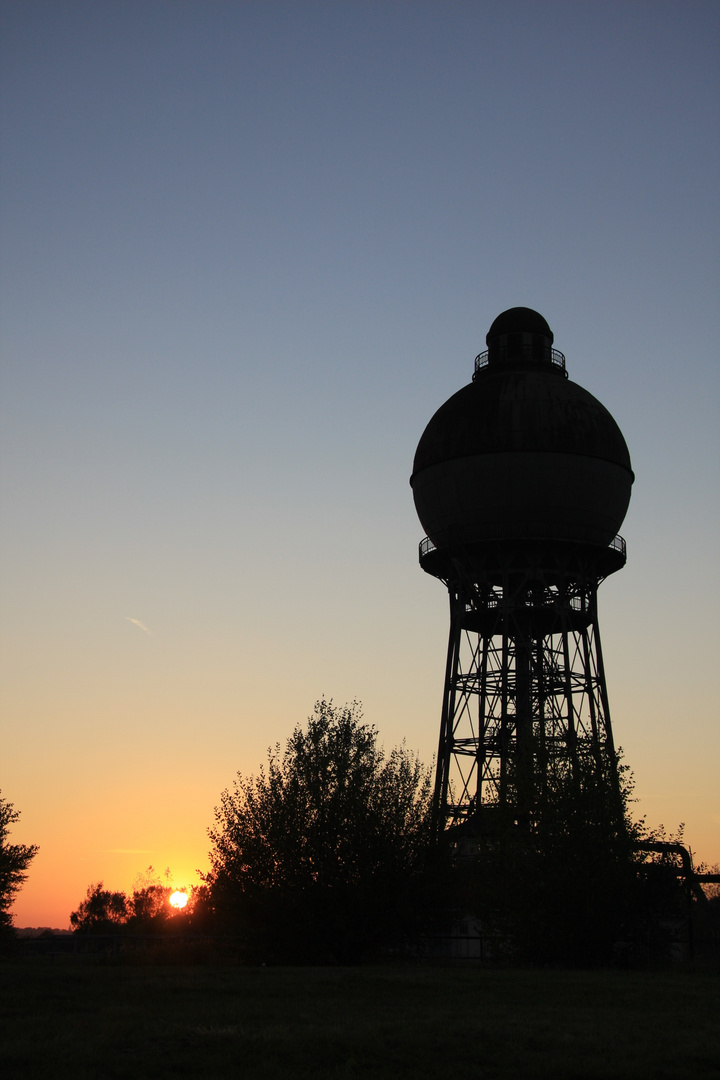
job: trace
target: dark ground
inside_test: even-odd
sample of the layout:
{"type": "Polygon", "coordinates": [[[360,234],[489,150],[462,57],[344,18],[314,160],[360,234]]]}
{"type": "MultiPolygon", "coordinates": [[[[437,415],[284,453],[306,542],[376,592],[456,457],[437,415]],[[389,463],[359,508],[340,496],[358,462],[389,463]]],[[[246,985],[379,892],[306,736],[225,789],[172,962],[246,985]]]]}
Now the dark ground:
{"type": "Polygon", "coordinates": [[[248,1077],[317,1078],[492,1078],[516,1080],[613,1077],[622,1080],[720,1078],[720,975],[687,970],[586,972],[496,969],[458,964],[451,966],[418,965],[345,968],[251,968],[219,964],[187,966],[98,962],[97,958],[33,956],[0,961],[0,1075],[7,1080],[38,1078],[248,1077]]]}

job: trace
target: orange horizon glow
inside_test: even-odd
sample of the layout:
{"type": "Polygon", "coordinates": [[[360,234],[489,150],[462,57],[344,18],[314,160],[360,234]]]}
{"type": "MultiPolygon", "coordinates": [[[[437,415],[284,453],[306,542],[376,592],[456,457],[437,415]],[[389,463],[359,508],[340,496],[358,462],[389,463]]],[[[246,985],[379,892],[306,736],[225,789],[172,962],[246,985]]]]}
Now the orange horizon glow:
{"type": "MultiPolygon", "coordinates": [[[[11,842],[40,845],[38,853],[28,869],[27,879],[11,908],[15,928],[69,929],[70,914],[80,906],[89,886],[102,880],[106,889],[131,893],[140,873],[152,863],[160,878],[191,891],[210,869],[208,827],[223,789],[231,785],[237,769],[251,774],[266,760],[265,740],[274,736],[281,741],[291,733],[288,717],[301,721],[304,713],[288,699],[280,702],[275,715],[261,714],[262,722],[228,739],[222,757],[213,744],[194,748],[192,781],[183,786],[183,799],[178,803],[177,790],[184,763],[176,759],[171,776],[158,780],[154,759],[129,762],[118,752],[123,770],[98,777],[86,769],[87,759],[70,775],[47,775],[28,769],[24,781],[4,790],[21,814],[11,833],[11,842]],[[166,866],[173,872],[165,877],[166,866]]],[[[621,678],[612,682],[617,705],[612,721],[636,777],[638,802],[633,804],[633,817],[645,817],[652,828],[663,822],[671,833],[685,820],[685,841],[692,850],[694,862],[716,865],[720,851],[720,818],[714,804],[700,793],[716,790],[716,756],[709,752],[675,765],[673,785],[665,783],[664,758],[646,736],[647,723],[642,703],[621,678]]],[[[401,718],[388,718],[376,702],[365,707],[369,719],[377,718],[386,748],[400,742],[408,731],[401,718]]],[[[430,760],[429,737],[415,731],[415,742],[424,761],[430,760]]],[[[614,675],[620,659],[616,655],[611,666],[614,675]]],[[[611,625],[607,636],[610,643],[616,638],[611,625]]],[[[428,689],[435,683],[430,674],[427,678],[428,689]]]]}

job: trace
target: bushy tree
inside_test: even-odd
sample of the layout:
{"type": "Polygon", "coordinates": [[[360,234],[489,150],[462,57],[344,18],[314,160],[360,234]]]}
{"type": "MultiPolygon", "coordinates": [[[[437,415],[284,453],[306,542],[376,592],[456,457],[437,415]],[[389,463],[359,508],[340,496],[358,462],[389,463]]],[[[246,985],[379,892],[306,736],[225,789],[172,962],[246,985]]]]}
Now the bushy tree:
{"type": "Polygon", "coordinates": [[[19,819],[20,812],[15,810],[13,804],[4,799],[0,796],[0,933],[9,931],[12,924],[12,917],[9,910],[15,896],[25,882],[29,865],[38,852],[38,845],[10,844],[8,840],[11,825],[19,819]]]}
{"type": "Polygon", "coordinates": [[[165,873],[167,883],[163,884],[160,877],[151,865],[143,873],[138,874],[133,885],[133,890],[127,901],[127,919],[136,929],[159,929],[164,922],[175,914],[169,903],[172,890],[167,881],[170,875],[169,869],[165,873]]]}
{"type": "Polygon", "coordinates": [[[112,932],[125,923],[128,916],[128,902],[125,893],[116,891],[104,890],[102,881],[89,886],[85,898],[70,916],[70,922],[73,930],[83,932],[112,932]]]}
{"type": "Polygon", "coordinates": [[[305,727],[297,726],[282,752],[279,745],[269,751],[268,765],[253,776],[238,775],[232,790],[223,791],[209,835],[213,844],[207,881],[213,906],[222,919],[244,932],[252,956],[283,960],[354,960],[407,934],[417,916],[425,856],[428,848],[429,774],[404,746],[384,755],[375,728],[364,723],[358,702],[338,708],[330,701],[320,700],[305,727]]]}

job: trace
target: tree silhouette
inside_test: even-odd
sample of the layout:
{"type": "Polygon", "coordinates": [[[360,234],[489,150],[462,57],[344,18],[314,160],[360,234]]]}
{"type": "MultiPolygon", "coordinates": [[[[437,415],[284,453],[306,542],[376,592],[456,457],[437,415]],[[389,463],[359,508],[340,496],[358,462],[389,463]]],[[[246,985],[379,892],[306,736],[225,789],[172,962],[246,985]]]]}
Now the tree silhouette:
{"type": "Polygon", "coordinates": [[[163,885],[160,878],[151,866],[137,876],[131,893],[107,890],[101,882],[89,886],[85,897],[69,917],[73,931],[84,933],[125,933],[158,934],[167,931],[198,929],[207,923],[207,888],[203,885],[190,887],[187,906],[179,910],[172,908],[169,901],[172,889],[168,884],[163,885]]]}
{"type": "Polygon", "coordinates": [[[103,889],[103,881],[89,886],[85,898],[70,916],[70,922],[73,930],[85,932],[111,932],[126,922],[128,914],[128,904],[126,896],[123,892],[115,892],[103,889]]]}
{"type": "Polygon", "coordinates": [[[8,931],[13,923],[9,910],[15,896],[26,880],[28,866],[38,852],[38,845],[9,844],[7,840],[11,825],[19,819],[21,812],[14,810],[13,804],[4,799],[0,796],[0,932],[8,931]]]}
{"type": "Polygon", "coordinates": [[[136,877],[132,893],[127,900],[127,921],[137,928],[158,929],[172,914],[169,899],[172,889],[167,882],[170,876],[169,869],[165,873],[166,882],[163,886],[160,876],[151,865],[136,877]]]}
{"type": "Polygon", "coordinates": [[[677,850],[682,841],[682,828],[666,842],[663,826],[653,830],[631,817],[633,782],[630,770],[618,761],[620,814],[611,791],[595,779],[591,767],[579,780],[575,774],[557,775],[546,790],[541,813],[523,828],[508,820],[484,831],[448,830],[444,838],[450,849],[452,886],[457,912],[473,915],[493,949],[519,962],[589,966],[638,961],[667,954],[672,936],[688,918],[688,891],[677,864],[677,850]]]}
{"type": "Polygon", "coordinates": [[[269,751],[268,765],[255,776],[238,775],[232,790],[223,791],[209,835],[213,844],[210,873],[206,877],[213,906],[222,920],[243,932],[249,949],[258,957],[289,960],[355,960],[407,931],[418,911],[424,861],[429,843],[430,776],[413,754],[403,746],[384,756],[375,727],[364,724],[358,702],[338,708],[330,701],[320,700],[305,728],[297,726],[282,753],[279,744],[269,751]]]}

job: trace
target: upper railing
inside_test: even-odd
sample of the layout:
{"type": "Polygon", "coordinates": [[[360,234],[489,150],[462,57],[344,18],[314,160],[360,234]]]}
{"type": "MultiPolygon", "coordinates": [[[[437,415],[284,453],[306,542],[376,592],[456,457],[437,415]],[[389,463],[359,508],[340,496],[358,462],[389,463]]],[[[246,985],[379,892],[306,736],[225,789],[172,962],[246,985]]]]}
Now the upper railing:
{"type": "Polygon", "coordinates": [[[609,544],[610,549],[617,551],[622,554],[623,558],[626,558],[626,540],[621,536],[617,534],[609,544]]]}
{"type": "Polygon", "coordinates": [[[435,545],[427,535],[420,543],[419,548],[419,555],[421,559],[430,552],[436,549],[435,545]]]}
{"type": "MultiPolygon", "coordinates": [[[[519,359],[523,361],[548,362],[559,368],[564,372],[566,368],[565,355],[557,349],[546,347],[539,356],[536,346],[531,343],[514,346],[509,350],[503,346],[493,346],[493,362],[504,363],[510,359],[514,360],[519,359]]],[[[489,349],[475,356],[474,369],[474,377],[489,364],[489,349]]]]}
{"type": "MultiPolygon", "coordinates": [[[[516,534],[511,537],[506,530],[487,530],[483,540],[501,541],[507,539],[514,539],[520,542],[530,540],[557,540],[561,539],[572,542],[588,543],[592,542],[587,532],[581,528],[572,530],[573,535],[561,538],[550,535],[541,536],[541,530],[533,529],[534,536],[521,537],[516,534]]],[[[626,542],[622,536],[616,535],[607,546],[610,550],[617,552],[625,559],[626,555],[626,542]]],[[[437,548],[430,538],[426,536],[420,543],[419,548],[420,561],[437,548]]]]}

